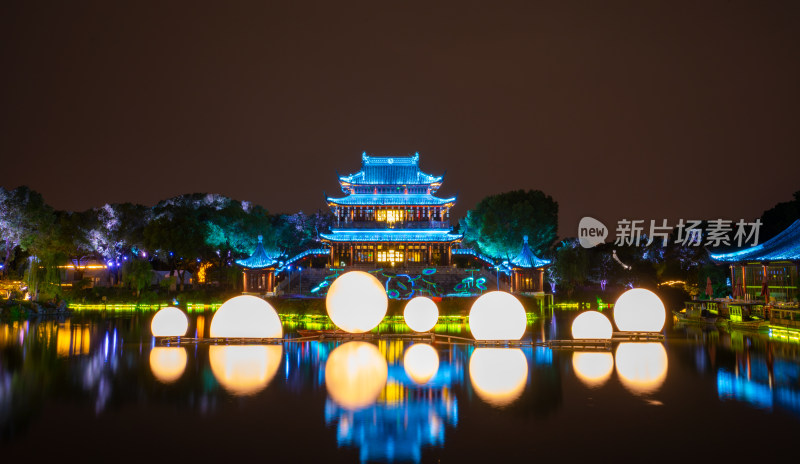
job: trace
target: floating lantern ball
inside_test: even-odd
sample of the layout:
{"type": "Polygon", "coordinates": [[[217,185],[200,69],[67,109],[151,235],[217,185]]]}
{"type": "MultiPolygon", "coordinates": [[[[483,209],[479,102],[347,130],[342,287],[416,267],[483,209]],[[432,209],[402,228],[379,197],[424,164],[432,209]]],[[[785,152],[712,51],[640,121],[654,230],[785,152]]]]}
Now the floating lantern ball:
{"type": "Polygon", "coordinates": [[[329,317],[334,324],[341,329],[351,333],[361,333],[370,331],[382,321],[388,308],[388,298],[384,289],[379,280],[371,274],[361,271],[350,271],[339,276],[331,285],[326,298],[326,306],[329,317]]]}
{"type": "Polygon", "coordinates": [[[492,291],[481,296],[473,304],[469,314],[468,321],[472,334],[476,340],[519,340],[523,335],[526,329],[527,319],[524,307],[513,295],[500,291],[492,291]]]}
{"type": "Polygon", "coordinates": [[[153,336],[160,337],[174,337],[184,336],[188,329],[188,319],[185,313],[180,309],[173,307],[165,307],[157,312],[154,316],[151,322],[151,332],[153,336]]]}
{"type": "Polygon", "coordinates": [[[663,329],[666,319],[666,311],[663,303],[656,294],[651,291],[640,288],[634,288],[623,293],[616,302],[614,308],[614,320],[617,326],[620,331],[652,332],[659,332],[663,329]]]}
{"type": "Polygon", "coordinates": [[[211,322],[209,335],[213,338],[280,338],[284,335],[280,319],[276,311],[267,301],[254,296],[244,295],[229,299],[217,310],[211,322]]]}
{"type": "Polygon", "coordinates": [[[333,400],[342,407],[351,410],[357,410],[371,405],[376,402],[388,379],[388,367],[385,359],[374,345],[364,342],[354,341],[343,344],[332,351],[328,357],[325,367],[325,381],[328,392],[333,400]]]}
{"type": "Polygon", "coordinates": [[[587,311],[578,315],[573,322],[572,327],[572,335],[574,339],[611,339],[613,330],[611,323],[607,317],[601,313],[596,311],[587,311]]]}
{"type": "Polygon", "coordinates": [[[423,343],[418,343],[409,347],[405,352],[403,359],[403,364],[406,374],[417,384],[422,385],[428,382],[436,375],[439,365],[439,357],[437,352],[431,345],[423,343]]]}
{"type": "Polygon", "coordinates": [[[438,321],[439,313],[436,303],[426,297],[415,297],[408,302],[404,310],[404,319],[409,328],[416,332],[428,332],[435,326],[438,321]]]}

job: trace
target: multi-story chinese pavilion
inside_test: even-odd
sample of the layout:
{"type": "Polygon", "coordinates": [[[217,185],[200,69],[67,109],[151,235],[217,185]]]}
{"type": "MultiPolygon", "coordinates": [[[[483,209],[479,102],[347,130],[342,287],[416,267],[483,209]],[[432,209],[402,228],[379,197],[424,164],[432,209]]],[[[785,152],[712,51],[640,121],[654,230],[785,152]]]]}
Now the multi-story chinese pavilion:
{"type": "Polygon", "coordinates": [[[327,197],[327,203],[336,218],[336,223],[329,234],[320,234],[321,239],[331,247],[330,263],[335,266],[366,265],[384,266],[391,265],[450,265],[452,246],[461,241],[462,235],[452,233],[449,221],[450,209],[455,205],[456,197],[441,198],[434,195],[443,183],[443,176],[435,176],[419,171],[419,153],[409,157],[375,157],[362,153],[362,170],[353,174],[339,177],[340,186],[346,196],[338,198],[327,197]]]}

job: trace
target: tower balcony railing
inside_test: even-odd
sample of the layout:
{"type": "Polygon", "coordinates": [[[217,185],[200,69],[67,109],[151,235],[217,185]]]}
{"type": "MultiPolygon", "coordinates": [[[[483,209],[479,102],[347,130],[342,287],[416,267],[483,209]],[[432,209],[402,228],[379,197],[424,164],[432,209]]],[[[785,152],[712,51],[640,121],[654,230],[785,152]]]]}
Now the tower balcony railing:
{"type": "Polygon", "coordinates": [[[451,229],[450,221],[402,221],[390,222],[380,221],[360,220],[348,221],[340,220],[335,227],[342,229],[409,229],[413,230],[426,229],[451,229]]]}

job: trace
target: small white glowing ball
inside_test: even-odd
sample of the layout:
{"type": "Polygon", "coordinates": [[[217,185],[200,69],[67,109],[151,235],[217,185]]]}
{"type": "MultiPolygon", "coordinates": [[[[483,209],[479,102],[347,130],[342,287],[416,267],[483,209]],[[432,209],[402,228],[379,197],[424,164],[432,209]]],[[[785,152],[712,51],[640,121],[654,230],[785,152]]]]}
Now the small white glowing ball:
{"type": "Polygon", "coordinates": [[[503,348],[478,348],[473,351],[469,364],[469,375],[474,390],[481,399],[490,404],[497,407],[503,407],[513,402],[523,393],[528,375],[528,366],[526,358],[521,349],[503,348]]]}
{"type": "Polygon", "coordinates": [[[649,290],[638,288],[634,288],[623,293],[616,302],[614,308],[614,320],[617,326],[620,331],[652,332],[659,332],[663,329],[666,319],[666,310],[663,303],[656,294],[649,290]]]}
{"type": "Polygon", "coordinates": [[[325,368],[325,379],[327,391],[335,402],[344,408],[351,410],[357,410],[371,405],[376,402],[388,379],[388,364],[376,346],[369,343],[356,341],[343,344],[332,351],[329,356],[325,368]]]}
{"type": "Polygon", "coordinates": [[[282,324],[276,311],[269,303],[262,299],[251,295],[244,295],[229,299],[220,307],[214,315],[210,327],[210,337],[215,338],[281,338],[283,334],[282,324]]]}
{"type": "Polygon", "coordinates": [[[431,345],[423,343],[418,343],[409,347],[406,351],[403,358],[403,365],[406,373],[412,381],[420,385],[424,384],[431,380],[437,373],[439,365],[439,357],[437,352],[431,345]]]}
{"type": "Polygon", "coordinates": [[[615,357],[616,369],[622,383],[627,388],[634,393],[644,395],[652,393],[659,389],[666,378],[668,363],[666,351],[661,343],[620,343],[616,351],[615,357]]]}
{"type": "Polygon", "coordinates": [[[611,339],[613,330],[611,323],[607,317],[601,313],[596,311],[587,311],[578,315],[574,320],[572,326],[572,333],[573,339],[611,339]]]}
{"type": "Polygon", "coordinates": [[[428,332],[435,326],[438,321],[439,313],[436,303],[426,297],[415,297],[408,302],[404,310],[404,320],[411,330],[418,332],[428,332]]]}
{"type": "Polygon", "coordinates": [[[473,303],[468,318],[468,323],[475,340],[519,340],[523,335],[526,329],[527,319],[524,307],[513,295],[500,291],[494,291],[484,294],[473,303]]]}
{"type": "Polygon", "coordinates": [[[224,389],[233,395],[244,396],[252,395],[264,389],[276,374],[281,363],[283,351],[282,345],[237,345],[233,346],[213,345],[209,347],[209,360],[211,369],[214,376],[224,389]]]}
{"type": "Polygon", "coordinates": [[[154,316],[151,322],[151,332],[153,336],[160,337],[184,336],[188,329],[188,319],[185,313],[180,309],[173,307],[165,307],[157,312],[154,316]]]}
{"type": "Polygon", "coordinates": [[[185,370],[187,363],[187,356],[185,348],[181,347],[155,347],[151,350],[149,359],[151,370],[155,377],[163,383],[171,383],[179,379],[185,370]]]}
{"type": "Polygon", "coordinates": [[[331,285],[326,298],[326,306],[329,317],[336,326],[350,333],[363,333],[372,330],[384,319],[388,306],[388,297],[379,280],[371,274],[361,271],[350,271],[339,276],[331,285]]]}
{"type": "Polygon", "coordinates": [[[611,353],[605,352],[574,352],[572,360],[573,368],[576,375],[582,382],[591,388],[596,388],[601,386],[610,378],[614,365],[613,357],[611,353]]]}

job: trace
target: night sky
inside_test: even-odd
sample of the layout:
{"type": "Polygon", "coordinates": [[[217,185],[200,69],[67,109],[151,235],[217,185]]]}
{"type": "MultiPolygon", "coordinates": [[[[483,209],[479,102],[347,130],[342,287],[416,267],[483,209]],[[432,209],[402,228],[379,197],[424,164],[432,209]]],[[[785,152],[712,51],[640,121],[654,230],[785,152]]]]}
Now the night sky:
{"type": "Polygon", "coordinates": [[[800,147],[800,2],[667,1],[441,2],[242,2],[42,2],[25,0],[0,2],[0,185],[8,189],[27,184],[58,209],[82,210],[112,201],[149,204],[181,193],[214,192],[263,205],[272,212],[311,212],[324,207],[323,192],[339,194],[336,175],[358,171],[362,151],[377,155],[421,154],[421,169],[434,174],[448,173],[440,194],[460,194],[455,214],[459,217],[486,195],[517,189],[540,189],[560,202],[560,236],[575,235],[579,218],[586,214],[613,223],[620,219],[752,219],[799,189],[800,147]]]}

